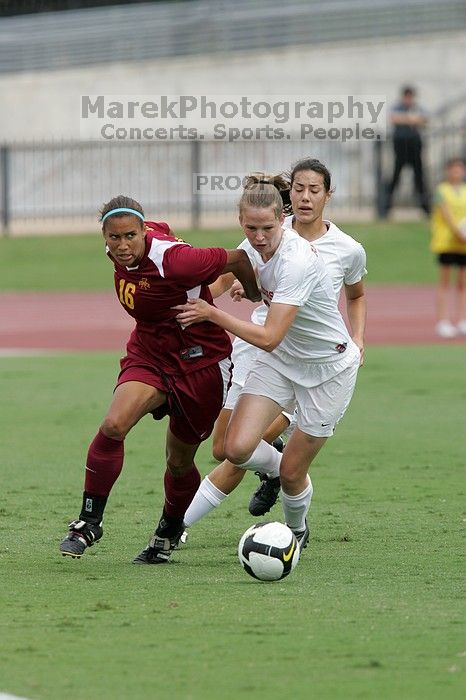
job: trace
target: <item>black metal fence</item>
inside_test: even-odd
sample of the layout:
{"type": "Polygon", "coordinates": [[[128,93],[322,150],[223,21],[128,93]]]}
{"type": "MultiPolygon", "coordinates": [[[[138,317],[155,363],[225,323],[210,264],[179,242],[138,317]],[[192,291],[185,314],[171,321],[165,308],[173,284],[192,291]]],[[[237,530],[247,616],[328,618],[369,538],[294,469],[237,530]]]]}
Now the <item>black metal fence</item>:
{"type": "MultiPolygon", "coordinates": [[[[121,193],[127,194],[142,202],[147,213],[155,216],[182,221],[185,227],[208,227],[211,222],[236,218],[236,205],[242,189],[242,178],[250,171],[279,172],[288,169],[293,162],[308,156],[316,157],[326,163],[331,170],[335,193],[331,204],[336,216],[344,212],[345,217],[378,216],[381,212],[381,193],[392,169],[392,143],[360,141],[349,143],[323,142],[224,142],[194,141],[189,142],[124,142],[113,144],[94,142],[19,144],[5,145],[0,148],[0,218],[4,234],[27,231],[30,224],[40,224],[44,231],[50,221],[66,230],[73,223],[95,219],[102,203],[121,193]]],[[[466,156],[466,133],[460,127],[431,130],[425,136],[425,158],[427,178],[431,188],[441,178],[443,162],[450,156],[466,156]]],[[[404,173],[400,187],[395,197],[395,206],[416,206],[412,193],[412,178],[410,173],[404,173]]]]}

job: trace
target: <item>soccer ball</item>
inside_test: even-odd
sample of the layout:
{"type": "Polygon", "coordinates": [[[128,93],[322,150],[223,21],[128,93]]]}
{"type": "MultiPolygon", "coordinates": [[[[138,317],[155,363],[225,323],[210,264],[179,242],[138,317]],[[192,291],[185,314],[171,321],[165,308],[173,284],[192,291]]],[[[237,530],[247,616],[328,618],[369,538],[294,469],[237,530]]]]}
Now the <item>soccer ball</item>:
{"type": "Polygon", "coordinates": [[[249,527],[241,537],[238,547],[238,555],[240,562],[247,573],[251,576],[262,581],[276,581],[285,578],[295,567],[299,559],[299,545],[293,532],[285,525],[279,522],[262,522],[249,527]]]}

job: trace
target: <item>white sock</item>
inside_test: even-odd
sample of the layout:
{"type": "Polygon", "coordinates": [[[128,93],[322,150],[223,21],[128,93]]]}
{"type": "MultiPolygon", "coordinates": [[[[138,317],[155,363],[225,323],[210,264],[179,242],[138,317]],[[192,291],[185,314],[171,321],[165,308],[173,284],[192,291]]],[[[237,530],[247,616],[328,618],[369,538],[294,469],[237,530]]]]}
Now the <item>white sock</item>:
{"type": "Polygon", "coordinates": [[[257,471],[273,478],[279,476],[280,465],[282,454],[271,445],[262,439],[248,461],[238,465],[241,469],[257,471]]]}
{"type": "Polygon", "coordinates": [[[313,491],[312,482],[308,476],[308,485],[299,495],[291,496],[281,491],[281,500],[286,524],[293,530],[300,531],[305,529],[305,519],[310,507],[313,491]]]}
{"type": "Polygon", "coordinates": [[[209,479],[207,475],[201,483],[193,499],[184,516],[184,523],[186,527],[190,527],[218,506],[225,499],[227,495],[220,491],[209,479]]]}

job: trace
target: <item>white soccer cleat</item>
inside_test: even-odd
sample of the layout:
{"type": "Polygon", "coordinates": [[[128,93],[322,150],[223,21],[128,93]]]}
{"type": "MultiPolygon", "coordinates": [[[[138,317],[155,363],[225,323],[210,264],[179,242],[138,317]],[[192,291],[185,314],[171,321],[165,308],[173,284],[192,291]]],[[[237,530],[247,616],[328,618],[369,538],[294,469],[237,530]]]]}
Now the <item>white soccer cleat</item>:
{"type": "Polygon", "coordinates": [[[457,325],[457,329],[458,333],[462,335],[466,335],[466,320],[460,320],[457,325]]]}
{"type": "Polygon", "coordinates": [[[437,323],[435,330],[438,336],[445,339],[451,339],[456,337],[458,333],[458,329],[448,320],[442,320],[437,323]]]}

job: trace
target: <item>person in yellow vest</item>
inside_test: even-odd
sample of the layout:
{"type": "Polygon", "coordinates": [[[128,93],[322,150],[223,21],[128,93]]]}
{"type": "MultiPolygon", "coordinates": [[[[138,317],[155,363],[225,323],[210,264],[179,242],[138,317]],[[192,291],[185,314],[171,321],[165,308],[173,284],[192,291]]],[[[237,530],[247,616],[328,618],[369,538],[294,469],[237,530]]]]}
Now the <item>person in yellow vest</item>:
{"type": "Polygon", "coordinates": [[[459,158],[453,158],[446,162],[445,171],[445,180],[438,185],[436,190],[432,218],[432,231],[431,250],[438,255],[439,271],[439,279],[437,289],[437,318],[436,333],[443,338],[455,338],[458,334],[466,335],[466,183],[464,182],[466,171],[465,163],[459,158]],[[453,280],[453,272],[452,268],[456,268],[455,300],[456,304],[455,313],[456,324],[450,320],[449,307],[449,287],[453,280]]]}

